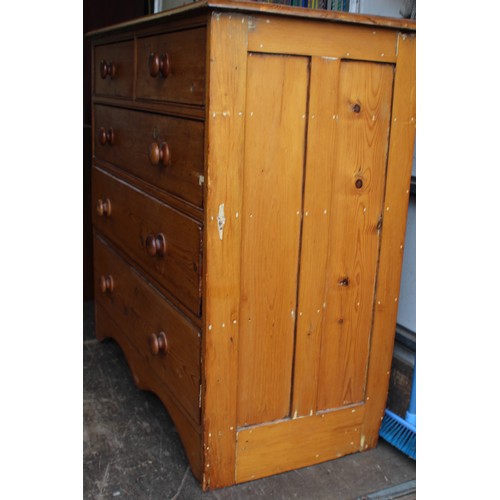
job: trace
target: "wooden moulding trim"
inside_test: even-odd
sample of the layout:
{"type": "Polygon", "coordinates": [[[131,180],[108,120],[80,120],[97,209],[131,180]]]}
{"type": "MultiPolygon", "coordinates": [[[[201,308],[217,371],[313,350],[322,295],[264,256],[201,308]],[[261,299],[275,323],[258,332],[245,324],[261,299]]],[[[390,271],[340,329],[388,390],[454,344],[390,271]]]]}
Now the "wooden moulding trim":
{"type": "Polygon", "coordinates": [[[334,27],[330,24],[308,19],[294,19],[293,23],[288,19],[280,17],[267,18],[263,16],[253,17],[249,33],[249,51],[258,52],[316,56],[392,63],[396,62],[397,40],[398,33],[392,29],[342,24],[334,27]]]}
{"type": "Polygon", "coordinates": [[[361,440],[361,428],[365,413],[365,405],[359,405],[330,412],[243,429],[237,433],[237,443],[236,482],[243,482],[326,461],[359,451],[361,440]]]}
{"type": "Polygon", "coordinates": [[[379,429],[384,413],[388,390],[396,324],[406,224],[409,196],[416,121],[415,36],[400,34],[398,44],[398,59],[396,67],[387,170],[386,193],[384,203],[382,233],[378,275],[377,279],[371,342],[371,353],[368,370],[366,393],[366,401],[367,409],[363,432],[365,436],[364,447],[370,448],[376,445],[379,429]]]}
{"type": "Polygon", "coordinates": [[[209,70],[207,86],[206,146],[205,187],[206,212],[205,210],[203,265],[204,275],[202,353],[202,410],[204,455],[203,486],[205,490],[234,484],[235,479],[238,337],[239,326],[241,227],[240,223],[244,153],[244,115],[246,91],[247,42],[248,20],[244,15],[213,14],[209,21],[208,46],[209,70]]]}

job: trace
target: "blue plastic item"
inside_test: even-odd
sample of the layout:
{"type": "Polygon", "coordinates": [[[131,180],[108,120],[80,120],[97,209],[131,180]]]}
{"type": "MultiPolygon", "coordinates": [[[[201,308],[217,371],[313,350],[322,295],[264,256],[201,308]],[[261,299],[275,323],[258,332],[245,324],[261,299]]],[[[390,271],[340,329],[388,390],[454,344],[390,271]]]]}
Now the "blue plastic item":
{"type": "Polygon", "coordinates": [[[387,409],[385,411],[385,415],[380,430],[379,435],[388,442],[416,461],[416,364],[415,366],[413,376],[412,388],[410,398],[410,403],[404,419],[387,409]]]}

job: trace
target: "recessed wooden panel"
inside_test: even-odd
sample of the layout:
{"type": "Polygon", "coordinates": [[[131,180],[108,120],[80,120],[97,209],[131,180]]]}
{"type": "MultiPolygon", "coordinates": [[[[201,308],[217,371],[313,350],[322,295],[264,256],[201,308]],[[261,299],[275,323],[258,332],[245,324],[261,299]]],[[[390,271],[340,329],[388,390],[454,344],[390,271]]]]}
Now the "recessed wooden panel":
{"type": "Polygon", "coordinates": [[[238,425],[245,425],[269,421],[287,416],[290,408],[291,374],[294,337],[302,199],[309,62],[308,58],[250,54],[248,60],[243,205],[242,214],[242,237],[238,390],[238,425]]]}
{"type": "Polygon", "coordinates": [[[334,139],[335,151],[333,164],[332,195],[327,266],[327,284],[322,335],[317,403],[317,409],[337,408],[363,400],[369,355],[369,345],[373,314],[374,294],[378,260],[382,210],[385,185],[393,76],[393,66],[373,63],[355,62],[342,62],[340,69],[338,95],[338,122],[334,139]]]}
{"type": "Polygon", "coordinates": [[[311,63],[311,77],[309,95],[308,137],[304,195],[304,212],[301,245],[301,259],[299,285],[295,356],[293,382],[293,394],[292,413],[294,417],[312,414],[316,409],[316,404],[322,325],[324,314],[325,271],[329,244],[329,225],[331,214],[330,205],[333,185],[335,141],[333,139],[338,122],[336,118],[338,111],[338,80],[341,61],[336,59],[313,57],[311,63]]]}

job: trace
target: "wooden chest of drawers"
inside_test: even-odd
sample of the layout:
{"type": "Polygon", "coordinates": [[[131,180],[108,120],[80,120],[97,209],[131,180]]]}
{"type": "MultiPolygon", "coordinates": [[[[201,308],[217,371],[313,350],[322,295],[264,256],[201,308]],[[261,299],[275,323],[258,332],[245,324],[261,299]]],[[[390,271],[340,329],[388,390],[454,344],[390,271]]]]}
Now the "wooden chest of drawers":
{"type": "Polygon", "coordinates": [[[207,490],[317,463],[375,446],[386,400],[395,328],[415,128],[415,26],[414,22],[244,2],[202,2],[91,33],[93,48],[93,207],[97,337],[113,337],[123,349],[138,387],[156,392],[174,420],[194,473],[207,490]]]}

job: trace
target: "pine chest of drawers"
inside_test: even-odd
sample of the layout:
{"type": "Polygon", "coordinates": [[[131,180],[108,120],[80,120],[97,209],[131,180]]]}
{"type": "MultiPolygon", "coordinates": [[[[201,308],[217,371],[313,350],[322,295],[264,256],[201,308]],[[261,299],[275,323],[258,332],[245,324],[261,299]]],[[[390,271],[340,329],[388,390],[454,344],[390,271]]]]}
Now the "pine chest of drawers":
{"type": "Polygon", "coordinates": [[[328,460],[375,446],[387,396],[397,309],[415,129],[415,26],[414,22],[244,2],[202,2],[91,33],[93,52],[93,166],[92,179],[97,337],[113,337],[123,349],[138,387],[156,392],[174,420],[193,471],[205,489],[221,487],[328,460]]]}

